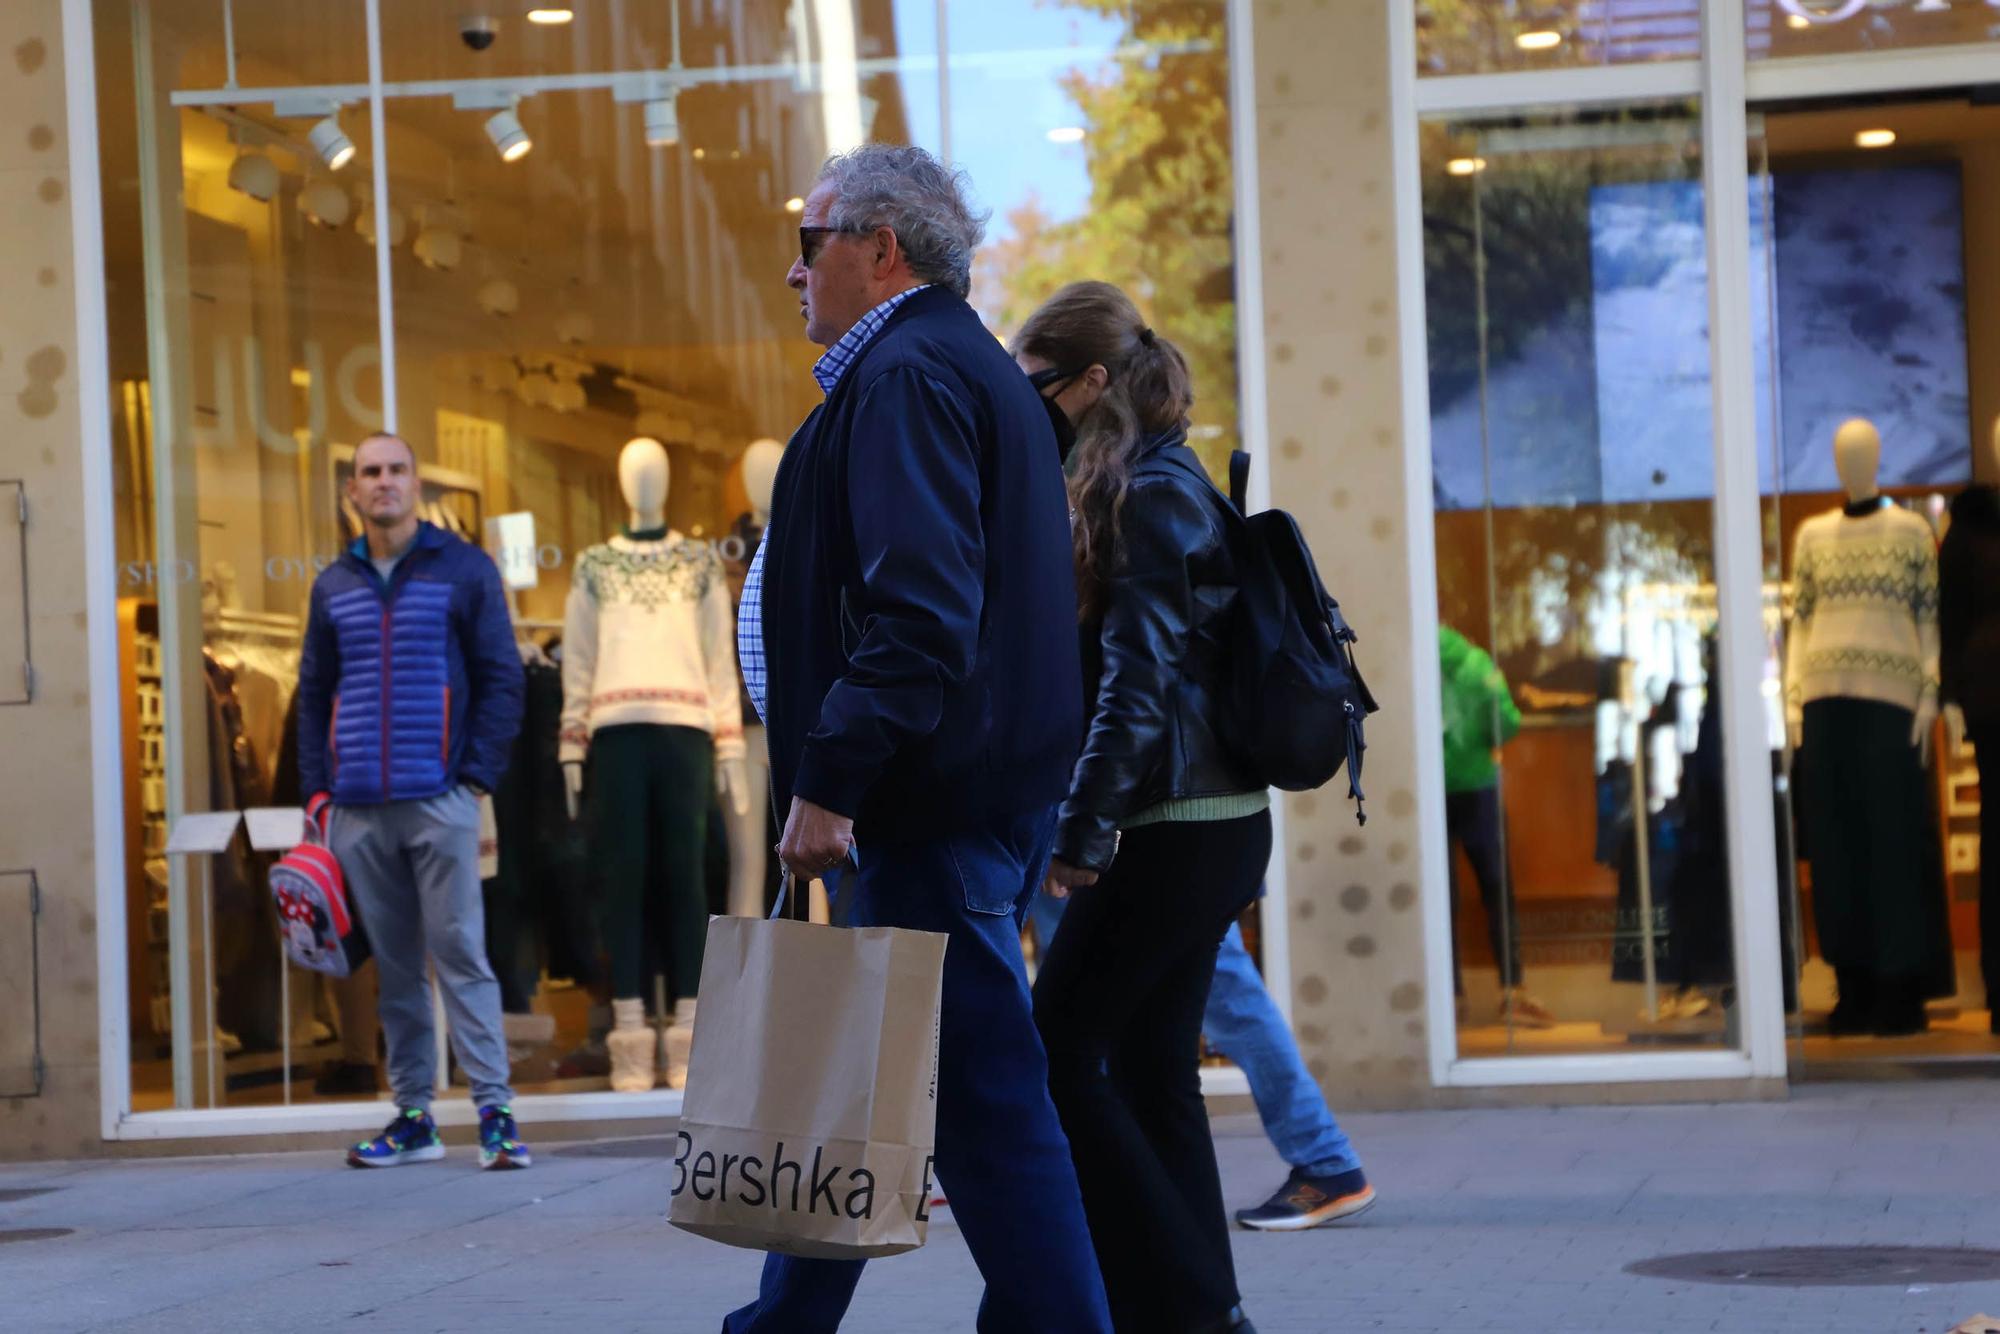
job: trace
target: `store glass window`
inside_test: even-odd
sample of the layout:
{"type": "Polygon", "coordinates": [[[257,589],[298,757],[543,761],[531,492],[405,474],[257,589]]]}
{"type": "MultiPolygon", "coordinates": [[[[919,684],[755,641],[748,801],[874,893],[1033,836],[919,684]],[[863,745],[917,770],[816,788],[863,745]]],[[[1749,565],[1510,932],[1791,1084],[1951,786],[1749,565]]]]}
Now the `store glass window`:
{"type": "Polygon", "coordinates": [[[1751,59],[1830,56],[1989,42],[2000,39],[2000,10],[1985,0],[1792,0],[1750,0],[1746,5],[1748,52],[1751,59]]]}
{"type": "Polygon", "coordinates": [[[1416,0],[1418,76],[1463,75],[1699,59],[1701,0],[1547,0],[1543,3],[1521,3],[1517,0],[1416,0]]]}
{"type": "Polygon", "coordinates": [[[1563,1054],[1734,1046],[1738,1041],[1718,691],[1708,290],[1697,114],[1673,104],[1578,118],[1423,125],[1427,296],[1444,754],[1460,1055],[1563,1054]]]}
{"type": "Polygon", "coordinates": [[[1767,604],[1773,646],[1766,669],[1785,919],[1785,996],[1799,1068],[1814,1071],[1872,1061],[1903,1063],[1988,1057],[1995,1049],[1991,992],[2000,982],[1995,886],[1978,746],[1997,711],[1986,683],[2000,678],[1989,631],[1991,580],[1980,560],[2000,532],[1989,484],[2000,479],[1999,405],[1986,372],[2000,356],[2000,331],[1985,314],[1997,274],[1978,242],[1999,224],[2000,161],[1989,148],[2000,112],[1960,98],[1822,104],[1770,112],[1753,121],[1753,226],[1761,230],[1753,271],[1774,392],[1761,397],[1767,604]]]}
{"type": "MultiPolygon", "coordinates": [[[[495,555],[504,576],[526,685],[526,724],[492,806],[483,887],[487,954],[500,983],[517,1090],[604,1090],[612,972],[642,971],[644,1009],[664,1027],[689,984],[666,905],[692,894],[707,911],[762,911],[773,884],[758,735],[747,737],[745,812],[693,782],[663,796],[693,847],[658,848],[652,823],[605,815],[600,757],[565,733],[565,677],[586,634],[597,671],[610,653],[608,601],[738,596],[783,440],[820,399],[788,272],[804,197],[826,155],[870,141],[919,143],[963,165],[992,221],[974,270],[973,305],[1002,338],[1065,281],[1117,281],[1189,355],[1197,386],[1195,445],[1215,467],[1238,440],[1226,5],[1145,0],[775,0],[573,4],[564,22],[530,23],[527,6],[383,0],[383,141],[372,139],[363,0],[98,0],[100,117],[105,159],[126,716],[134,1105],[140,1110],[377,1097],[378,1029],[368,976],[337,984],[285,964],[264,876],[271,859],[238,839],[223,856],[167,856],[166,829],[187,813],[299,802],[294,695],[309,588],[361,530],[348,494],[357,444],[391,418],[420,460],[422,517],[495,555]],[[383,365],[376,249],[385,248],[394,351],[383,365]],[[387,168],[386,217],[376,216],[376,165],[387,168]]],[[[683,647],[692,677],[627,683],[652,699],[700,689],[711,699],[710,755],[727,731],[715,702],[736,655],[698,633],[683,647]]]]}

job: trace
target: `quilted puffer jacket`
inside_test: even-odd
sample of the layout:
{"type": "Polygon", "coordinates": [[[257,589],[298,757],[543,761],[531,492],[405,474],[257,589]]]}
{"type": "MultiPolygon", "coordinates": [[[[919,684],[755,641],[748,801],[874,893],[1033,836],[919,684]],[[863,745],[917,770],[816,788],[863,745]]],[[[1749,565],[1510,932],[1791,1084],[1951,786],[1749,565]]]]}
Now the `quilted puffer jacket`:
{"type": "Polygon", "coordinates": [[[523,710],[523,672],[497,568],[484,551],[426,522],[386,583],[368,558],[364,539],[359,539],[314,583],[300,667],[298,752],[302,793],[330,792],[336,804],[360,805],[434,797],[465,783],[491,792],[503,776],[523,710]]]}

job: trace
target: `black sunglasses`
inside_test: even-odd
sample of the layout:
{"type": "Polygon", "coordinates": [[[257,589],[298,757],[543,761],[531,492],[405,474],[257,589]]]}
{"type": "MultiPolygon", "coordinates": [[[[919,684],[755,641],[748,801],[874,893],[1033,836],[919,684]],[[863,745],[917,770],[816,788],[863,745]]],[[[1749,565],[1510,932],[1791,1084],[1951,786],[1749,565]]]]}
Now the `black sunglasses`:
{"type": "Polygon", "coordinates": [[[866,234],[872,228],[800,226],[798,230],[800,243],[800,259],[803,267],[810,269],[828,238],[841,234],[855,235],[866,234]]]}
{"type": "Polygon", "coordinates": [[[1048,388],[1066,383],[1085,374],[1089,367],[1070,369],[1053,366],[1028,375],[1028,381],[1038,394],[1044,394],[1048,388]]]}

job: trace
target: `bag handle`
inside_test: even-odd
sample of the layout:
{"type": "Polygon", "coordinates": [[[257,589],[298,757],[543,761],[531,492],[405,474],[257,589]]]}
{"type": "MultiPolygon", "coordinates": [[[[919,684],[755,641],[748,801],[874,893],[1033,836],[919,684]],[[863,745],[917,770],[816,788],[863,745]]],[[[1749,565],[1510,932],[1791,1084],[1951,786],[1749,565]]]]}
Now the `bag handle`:
{"type": "Polygon", "coordinates": [[[1232,505],[1240,516],[1247,516],[1247,482],[1252,459],[1248,452],[1239,449],[1232,451],[1229,462],[1229,498],[1232,505]]]}
{"type": "MultiPolygon", "coordinates": [[[[780,891],[767,920],[778,920],[782,915],[788,919],[803,922],[810,922],[810,896],[800,889],[798,878],[788,867],[781,874],[780,891]]],[[[844,860],[839,866],[849,873],[859,873],[859,862],[855,849],[851,844],[844,860]]]]}
{"type": "Polygon", "coordinates": [[[799,891],[797,876],[786,868],[782,873],[779,893],[767,920],[790,920],[805,922],[810,920],[809,895],[799,891]]]}

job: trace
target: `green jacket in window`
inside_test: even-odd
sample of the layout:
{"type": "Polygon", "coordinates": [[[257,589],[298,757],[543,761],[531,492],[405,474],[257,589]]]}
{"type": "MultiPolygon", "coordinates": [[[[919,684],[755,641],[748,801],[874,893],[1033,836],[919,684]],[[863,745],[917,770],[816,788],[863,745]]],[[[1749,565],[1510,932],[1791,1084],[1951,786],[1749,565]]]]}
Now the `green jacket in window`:
{"type": "Polygon", "coordinates": [[[1489,655],[1450,627],[1440,627],[1440,638],[1445,781],[1448,794],[1481,790],[1496,786],[1498,774],[1497,748],[1520,730],[1520,715],[1504,678],[1489,655]]]}

